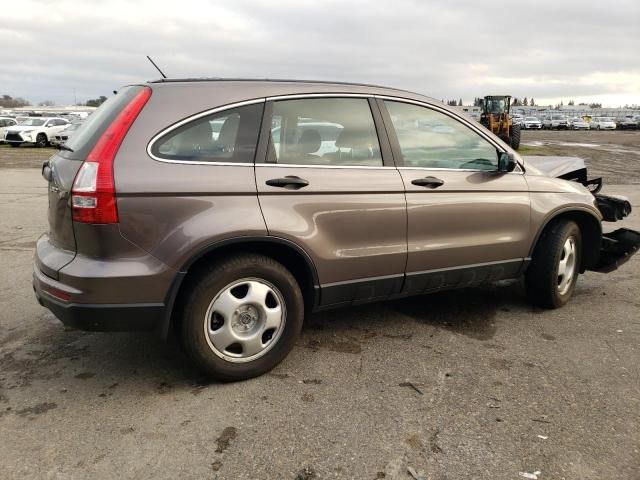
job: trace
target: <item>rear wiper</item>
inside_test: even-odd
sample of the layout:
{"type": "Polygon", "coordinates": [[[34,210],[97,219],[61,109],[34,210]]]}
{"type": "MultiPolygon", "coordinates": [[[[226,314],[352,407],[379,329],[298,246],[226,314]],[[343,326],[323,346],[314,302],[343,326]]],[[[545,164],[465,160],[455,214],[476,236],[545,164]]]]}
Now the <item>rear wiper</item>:
{"type": "Polygon", "coordinates": [[[59,144],[58,147],[59,150],[66,150],[64,151],[74,152],[74,150],[67,146],[63,144],[59,144]]]}

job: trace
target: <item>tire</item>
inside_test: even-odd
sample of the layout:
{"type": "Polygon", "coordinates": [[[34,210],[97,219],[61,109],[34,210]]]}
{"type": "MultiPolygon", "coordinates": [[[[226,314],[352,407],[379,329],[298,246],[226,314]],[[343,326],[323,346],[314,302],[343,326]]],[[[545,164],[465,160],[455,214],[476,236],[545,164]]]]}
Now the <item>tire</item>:
{"type": "Polygon", "coordinates": [[[300,333],[304,316],[304,301],[299,285],[293,276],[283,265],[268,257],[256,254],[243,254],[223,260],[200,272],[187,286],[186,294],[182,300],[181,336],[185,350],[197,367],[209,377],[223,381],[237,381],[259,376],[269,371],[282,361],[292,349],[300,333]],[[269,321],[274,326],[280,309],[280,325],[269,329],[269,321]]]}
{"type": "Polygon", "coordinates": [[[11,147],[16,148],[20,146],[22,144],[18,143],[12,143],[14,142],[10,143],[11,147]]]}
{"type": "Polygon", "coordinates": [[[48,141],[46,136],[44,133],[40,133],[36,136],[36,140],[35,145],[40,148],[46,147],[48,145],[48,141]]]}
{"type": "Polygon", "coordinates": [[[582,253],[582,242],[580,229],[576,223],[572,221],[559,220],[546,227],[536,245],[531,263],[525,275],[525,282],[528,299],[535,305],[551,309],[558,308],[566,304],[571,297],[575,288],[580,269],[580,261],[582,253]],[[565,275],[560,274],[563,261],[565,265],[565,275]],[[573,254],[567,253],[571,249],[566,247],[571,244],[573,245],[573,254]]]}
{"type": "Polygon", "coordinates": [[[510,133],[511,140],[510,144],[511,146],[514,150],[518,150],[520,145],[521,133],[521,129],[519,125],[514,125],[512,126],[512,130],[510,133]]]}

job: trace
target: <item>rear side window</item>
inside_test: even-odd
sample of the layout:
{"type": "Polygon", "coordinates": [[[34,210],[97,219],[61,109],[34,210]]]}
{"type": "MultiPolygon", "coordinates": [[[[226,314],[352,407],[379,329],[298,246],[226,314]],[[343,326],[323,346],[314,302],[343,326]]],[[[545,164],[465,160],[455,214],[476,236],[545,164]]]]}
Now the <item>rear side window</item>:
{"type": "Polygon", "coordinates": [[[245,163],[253,163],[260,127],[264,103],[260,103],[231,109],[205,116],[189,122],[171,131],[154,142],[151,148],[151,152],[156,158],[177,161],[222,162],[245,163]]]}
{"type": "Polygon", "coordinates": [[[271,129],[271,146],[269,156],[269,163],[308,165],[364,166],[382,166],[382,160],[379,143],[372,114],[367,99],[359,98],[323,98],[319,99],[308,99],[286,100],[274,102],[271,129]]]}
{"type": "Polygon", "coordinates": [[[106,101],[86,119],[76,133],[65,145],[74,151],[61,150],[56,154],[70,160],[84,160],[95,145],[102,134],[119,114],[139,91],[144,87],[141,86],[132,86],[123,88],[115,95],[106,101]]]}

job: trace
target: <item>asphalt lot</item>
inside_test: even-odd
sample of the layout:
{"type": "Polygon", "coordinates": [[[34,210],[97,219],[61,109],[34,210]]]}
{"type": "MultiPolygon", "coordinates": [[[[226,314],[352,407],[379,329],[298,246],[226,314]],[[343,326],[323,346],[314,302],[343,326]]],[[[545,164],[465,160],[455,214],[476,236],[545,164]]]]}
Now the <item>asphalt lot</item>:
{"type": "MultiPolygon", "coordinates": [[[[148,335],[89,333],[67,330],[46,310],[37,304],[31,290],[31,264],[35,240],[46,228],[46,189],[38,169],[10,167],[5,147],[0,151],[0,248],[0,478],[113,478],[308,479],[337,478],[370,479],[409,479],[408,466],[430,479],[522,479],[518,472],[540,472],[538,479],[640,479],[640,255],[611,275],[588,273],[580,278],[575,297],[563,310],[545,311],[528,306],[519,282],[457,291],[318,314],[308,319],[296,349],[271,374],[238,384],[209,384],[193,371],[178,348],[148,335]]],[[[626,161],[628,171],[619,173],[618,162],[610,170],[627,185],[605,185],[604,192],[629,195],[636,211],[623,225],[640,230],[639,159],[626,161]]],[[[587,161],[607,172],[606,158],[587,161]]],[[[640,132],[629,133],[637,136],[628,149],[638,151],[640,132]]],[[[25,157],[28,166],[39,166],[42,158],[25,157]]],[[[543,141],[547,132],[533,132],[543,141]]]]}

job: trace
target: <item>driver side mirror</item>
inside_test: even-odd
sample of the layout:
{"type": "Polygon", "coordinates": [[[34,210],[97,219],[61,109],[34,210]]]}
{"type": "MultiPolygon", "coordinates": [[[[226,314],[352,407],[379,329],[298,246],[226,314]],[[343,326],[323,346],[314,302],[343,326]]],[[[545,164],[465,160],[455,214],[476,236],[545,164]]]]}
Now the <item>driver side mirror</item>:
{"type": "Polygon", "coordinates": [[[516,162],[514,157],[512,154],[505,152],[500,152],[498,160],[498,172],[504,172],[502,173],[510,172],[514,170],[516,166],[516,162]]]}

